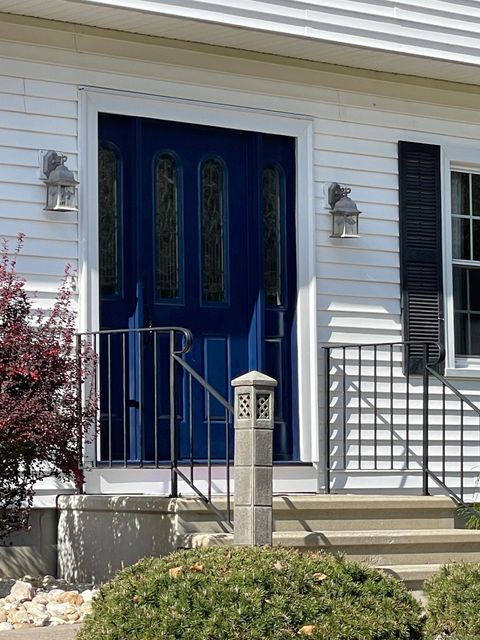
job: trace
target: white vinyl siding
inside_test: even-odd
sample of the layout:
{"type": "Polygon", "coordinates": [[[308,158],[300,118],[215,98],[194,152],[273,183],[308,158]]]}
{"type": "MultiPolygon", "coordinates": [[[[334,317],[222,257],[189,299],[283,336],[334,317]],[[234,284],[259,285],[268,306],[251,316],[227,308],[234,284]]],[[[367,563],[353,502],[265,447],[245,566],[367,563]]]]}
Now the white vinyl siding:
{"type": "MultiPolygon", "coordinates": [[[[12,239],[22,230],[28,236],[19,271],[27,277],[29,289],[39,291],[39,300],[49,301],[68,261],[77,268],[78,244],[85,236],[78,232],[76,215],[44,213],[45,189],[38,177],[38,149],[53,149],[67,153],[69,168],[77,171],[77,151],[81,138],[77,137],[77,98],[79,87],[89,85],[114,90],[211,102],[253,110],[272,110],[305,116],[314,121],[314,188],[316,235],[317,328],[319,363],[319,407],[323,410],[321,345],[327,343],[355,343],[401,341],[400,310],[397,143],[399,139],[449,146],[464,146],[480,150],[480,114],[467,93],[462,107],[457,106],[461,96],[456,87],[453,91],[432,89],[432,103],[426,99],[427,90],[391,82],[392,91],[404,97],[385,97],[389,83],[350,78],[350,89],[339,90],[328,87],[328,76],[333,84],[339,80],[332,74],[323,76],[325,87],[314,73],[303,72],[306,82],[271,80],[280,71],[275,65],[243,60],[242,76],[218,71],[216,60],[194,55],[188,65],[178,66],[95,54],[68,52],[69,67],[52,62],[58,53],[47,47],[36,47],[34,61],[12,59],[19,46],[0,41],[1,66],[0,93],[9,97],[0,106],[0,234],[12,239]],[[330,239],[331,216],[326,208],[326,186],[333,181],[351,187],[351,196],[360,210],[360,239],[330,239]],[[204,62],[204,69],[193,68],[201,58],[204,62]]],[[[417,382],[411,385],[417,395],[414,400],[416,432],[411,443],[418,455],[421,430],[420,386],[417,382]]],[[[462,381],[462,388],[474,400],[480,400],[478,380],[462,381]]],[[[352,476],[344,487],[367,486],[378,489],[378,481],[352,476]]],[[[457,433],[450,422],[449,447],[454,460],[457,433]]],[[[441,429],[432,431],[432,452],[441,446],[441,429]]],[[[395,388],[401,391],[405,379],[396,365],[395,388]]],[[[402,489],[401,477],[383,481],[393,488],[402,489]]],[[[355,415],[352,411],[349,424],[355,436],[355,415]]],[[[476,443],[478,434],[472,430],[465,435],[476,443]]],[[[380,370],[386,385],[387,367],[380,370]]]]}
{"type": "Polygon", "coordinates": [[[68,165],[72,170],[77,171],[77,91],[75,87],[52,82],[37,81],[29,78],[16,78],[0,75],[0,235],[7,240],[12,249],[19,233],[25,234],[25,243],[18,262],[18,273],[26,278],[28,290],[37,294],[36,306],[49,306],[67,265],[77,270],[78,248],[77,218],[75,214],[55,214],[43,211],[45,199],[45,187],[39,177],[39,149],[54,149],[68,154],[68,165]]]}

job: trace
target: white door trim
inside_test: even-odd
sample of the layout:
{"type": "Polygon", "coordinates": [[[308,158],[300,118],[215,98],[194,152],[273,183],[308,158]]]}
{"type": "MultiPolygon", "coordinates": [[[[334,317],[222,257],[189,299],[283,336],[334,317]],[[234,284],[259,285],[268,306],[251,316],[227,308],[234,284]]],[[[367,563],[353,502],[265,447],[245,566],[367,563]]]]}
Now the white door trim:
{"type": "Polygon", "coordinates": [[[313,123],[311,118],[263,109],[235,106],[164,96],[156,96],[104,89],[82,87],[79,91],[79,149],[80,206],[79,219],[79,327],[81,331],[98,330],[99,308],[98,264],[98,194],[97,186],[98,156],[98,113],[103,112],[214,126],[292,136],[296,138],[297,167],[296,186],[297,271],[298,290],[296,320],[298,347],[298,379],[300,454],[302,461],[317,461],[319,454],[316,309],[315,234],[313,154],[313,123]]]}

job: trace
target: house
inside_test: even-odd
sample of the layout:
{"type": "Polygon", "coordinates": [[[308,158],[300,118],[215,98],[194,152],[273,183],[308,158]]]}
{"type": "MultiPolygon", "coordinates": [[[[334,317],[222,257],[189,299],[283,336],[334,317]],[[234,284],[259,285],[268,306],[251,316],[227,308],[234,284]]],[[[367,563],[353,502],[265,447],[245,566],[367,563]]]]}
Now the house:
{"type": "Polygon", "coordinates": [[[73,490],[46,482],[37,491],[39,540],[55,563],[53,505],[60,508],[59,562],[64,573],[85,565],[84,574],[102,578],[143,551],[156,553],[172,544],[171,528],[160,529],[161,522],[193,522],[200,533],[209,516],[193,503],[173,501],[167,496],[201,494],[209,500],[226,492],[231,443],[230,380],[250,369],[264,370],[279,381],[276,397],[274,492],[288,496],[305,495],[302,509],[319,509],[311,497],[328,491],[360,496],[340,499],[370,508],[378,496],[392,506],[398,499],[405,523],[418,512],[419,521],[438,506],[446,518],[445,498],[416,499],[423,491],[470,503],[475,497],[479,448],[480,304],[477,300],[480,247],[479,11],[471,2],[388,0],[231,2],[131,0],[0,0],[0,233],[9,239],[24,231],[27,244],[18,266],[41,305],[49,306],[67,262],[77,268],[78,329],[100,353],[101,434],[85,450],[85,496],[56,497],[73,490]],[[55,150],[78,180],[79,212],[45,210],[44,155],[55,150]]]}

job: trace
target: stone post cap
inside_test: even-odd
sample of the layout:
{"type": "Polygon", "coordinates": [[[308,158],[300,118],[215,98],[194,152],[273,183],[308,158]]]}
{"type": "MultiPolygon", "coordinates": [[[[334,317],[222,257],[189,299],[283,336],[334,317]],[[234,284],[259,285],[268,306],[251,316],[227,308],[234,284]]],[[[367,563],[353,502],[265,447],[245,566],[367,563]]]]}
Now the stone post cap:
{"type": "Polygon", "coordinates": [[[231,381],[231,385],[234,387],[241,386],[254,386],[258,385],[263,386],[276,387],[278,383],[275,379],[255,370],[254,370],[236,378],[231,381]]]}

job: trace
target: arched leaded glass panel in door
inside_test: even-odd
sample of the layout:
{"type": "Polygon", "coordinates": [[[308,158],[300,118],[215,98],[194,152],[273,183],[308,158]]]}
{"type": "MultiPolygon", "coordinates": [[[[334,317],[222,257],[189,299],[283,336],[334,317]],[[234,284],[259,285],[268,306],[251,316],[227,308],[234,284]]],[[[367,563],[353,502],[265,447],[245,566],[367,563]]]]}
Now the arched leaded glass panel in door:
{"type": "Polygon", "coordinates": [[[222,163],[216,159],[209,159],[203,163],[201,170],[201,234],[202,256],[202,294],[203,302],[224,302],[226,298],[225,255],[225,175],[222,163]]]}
{"type": "Polygon", "coordinates": [[[120,223],[119,219],[120,213],[120,162],[117,152],[110,147],[100,146],[98,158],[98,196],[99,218],[99,278],[101,295],[114,295],[120,293],[120,270],[119,251],[120,223]]]}
{"type": "Polygon", "coordinates": [[[282,187],[282,175],[277,167],[266,167],[263,172],[263,215],[264,237],[264,283],[266,304],[274,306],[282,305],[282,233],[281,229],[282,221],[282,203],[281,199],[282,187]]]}
{"type": "Polygon", "coordinates": [[[179,187],[179,171],[176,159],[170,154],[162,154],[156,162],[155,175],[156,208],[155,229],[156,240],[155,255],[155,284],[156,298],[160,300],[176,300],[181,296],[180,285],[180,260],[179,256],[180,234],[179,187]]]}

